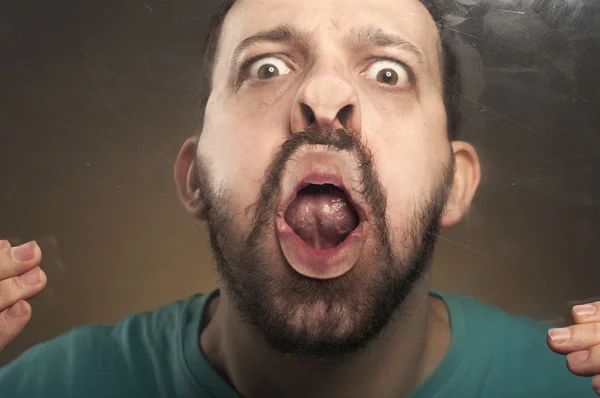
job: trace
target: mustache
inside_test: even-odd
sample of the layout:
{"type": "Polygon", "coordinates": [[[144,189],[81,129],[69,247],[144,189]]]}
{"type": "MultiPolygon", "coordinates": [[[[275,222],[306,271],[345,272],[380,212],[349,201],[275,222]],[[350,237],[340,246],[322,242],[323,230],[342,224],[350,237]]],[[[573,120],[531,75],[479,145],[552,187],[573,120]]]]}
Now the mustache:
{"type": "Polygon", "coordinates": [[[294,134],[281,145],[278,152],[268,167],[265,174],[265,180],[260,197],[264,200],[274,192],[278,192],[282,174],[288,161],[292,159],[294,154],[301,148],[305,146],[325,146],[330,150],[342,151],[345,150],[352,153],[361,152],[366,152],[366,150],[361,144],[359,134],[354,131],[345,129],[327,130],[320,130],[313,128],[308,128],[294,134]]]}
{"type": "MultiPolygon", "coordinates": [[[[372,182],[374,177],[373,158],[372,153],[361,141],[361,136],[358,131],[341,128],[337,129],[323,130],[310,127],[293,134],[281,144],[279,149],[265,171],[263,184],[257,201],[251,204],[245,209],[246,216],[252,208],[267,207],[275,202],[280,190],[280,182],[287,163],[298,150],[305,146],[326,146],[329,150],[342,151],[349,151],[355,158],[360,169],[367,172],[369,178],[372,182]]],[[[195,165],[192,169],[192,178],[200,189],[200,196],[208,211],[212,210],[217,203],[225,199],[222,192],[216,187],[212,178],[208,164],[201,158],[195,158],[195,165]]]]}
{"type": "MultiPolygon", "coordinates": [[[[355,159],[359,170],[360,180],[356,188],[370,205],[372,213],[384,216],[387,203],[383,188],[374,167],[373,155],[369,148],[362,142],[360,132],[344,128],[325,130],[313,128],[308,128],[293,134],[283,143],[265,172],[265,178],[257,201],[247,207],[245,211],[248,212],[255,207],[253,226],[266,226],[269,222],[281,190],[280,184],[285,167],[299,149],[306,146],[324,146],[333,151],[348,151],[355,159]]],[[[251,233],[256,239],[260,234],[261,227],[251,233]]]]}

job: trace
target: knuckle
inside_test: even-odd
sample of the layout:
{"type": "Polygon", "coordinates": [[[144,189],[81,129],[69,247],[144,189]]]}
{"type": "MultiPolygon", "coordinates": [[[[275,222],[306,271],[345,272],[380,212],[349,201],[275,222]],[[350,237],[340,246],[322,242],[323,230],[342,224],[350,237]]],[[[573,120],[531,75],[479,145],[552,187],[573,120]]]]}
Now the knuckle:
{"type": "Polygon", "coordinates": [[[600,345],[596,345],[589,348],[590,357],[594,363],[598,363],[600,366],[600,345]]]}
{"type": "Polygon", "coordinates": [[[19,271],[19,264],[12,257],[10,253],[10,249],[4,249],[0,251],[0,275],[16,275],[19,271]]]}
{"type": "Polygon", "coordinates": [[[20,299],[21,293],[23,289],[17,281],[15,277],[2,281],[0,281],[0,311],[1,311],[10,306],[20,299]]]}
{"type": "Polygon", "coordinates": [[[12,261],[11,251],[11,247],[7,247],[0,249],[0,258],[4,260],[5,259],[12,261]]]}
{"type": "Polygon", "coordinates": [[[13,337],[14,333],[14,329],[13,322],[8,318],[6,311],[0,312],[0,347],[4,341],[13,337]]]}
{"type": "Polygon", "coordinates": [[[7,280],[6,288],[8,296],[12,298],[16,301],[19,297],[20,299],[23,291],[24,292],[25,291],[25,287],[18,281],[17,277],[13,277],[7,280]]]}
{"type": "Polygon", "coordinates": [[[570,372],[576,375],[582,376],[582,372],[581,369],[579,369],[571,364],[567,358],[566,363],[567,367],[570,372]]]}
{"type": "Polygon", "coordinates": [[[18,291],[23,289],[25,287],[19,282],[18,277],[12,277],[7,280],[9,286],[7,286],[7,289],[9,289],[12,291],[18,291]]]}
{"type": "Polygon", "coordinates": [[[571,335],[570,339],[576,340],[580,338],[582,333],[581,334],[581,329],[582,328],[578,327],[582,325],[571,325],[567,327],[571,333],[571,335]]]}
{"type": "Polygon", "coordinates": [[[572,333],[571,338],[572,345],[577,348],[582,348],[586,345],[589,340],[589,334],[590,336],[589,327],[591,325],[587,325],[574,325],[569,327],[572,333]]]}
{"type": "Polygon", "coordinates": [[[571,329],[573,342],[574,342],[576,346],[581,347],[588,348],[591,344],[596,345],[600,344],[600,322],[592,322],[594,323],[582,324],[568,327],[571,329]]]}

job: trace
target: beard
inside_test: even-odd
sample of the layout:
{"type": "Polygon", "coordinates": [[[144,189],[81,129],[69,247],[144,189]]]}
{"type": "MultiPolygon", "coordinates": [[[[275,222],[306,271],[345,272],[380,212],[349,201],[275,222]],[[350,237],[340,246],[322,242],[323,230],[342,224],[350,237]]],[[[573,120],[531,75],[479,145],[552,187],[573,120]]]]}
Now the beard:
{"type": "Polygon", "coordinates": [[[387,214],[387,196],[374,167],[372,152],[361,142],[358,133],[344,129],[329,131],[307,129],[294,135],[285,141],[267,169],[258,200],[252,206],[254,210],[250,231],[244,232],[236,219],[230,199],[236,193],[223,189],[214,189],[208,168],[199,158],[193,172],[208,211],[208,231],[222,284],[241,319],[257,331],[273,349],[283,354],[331,359],[340,359],[366,348],[370,342],[379,337],[396,314],[402,311],[403,305],[415,286],[427,273],[440,227],[439,223],[453,180],[455,163],[454,156],[441,174],[432,195],[415,204],[413,214],[408,215],[403,228],[397,230],[401,247],[395,249],[387,214]],[[348,151],[357,161],[361,177],[359,189],[371,213],[371,231],[357,264],[347,273],[336,279],[319,280],[306,277],[295,272],[287,265],[276,238],[274,221],[276,204],[279,197],[282,175],[288,162],[300,148],[309,145],[325,145],[331,150],[348,151]]]}

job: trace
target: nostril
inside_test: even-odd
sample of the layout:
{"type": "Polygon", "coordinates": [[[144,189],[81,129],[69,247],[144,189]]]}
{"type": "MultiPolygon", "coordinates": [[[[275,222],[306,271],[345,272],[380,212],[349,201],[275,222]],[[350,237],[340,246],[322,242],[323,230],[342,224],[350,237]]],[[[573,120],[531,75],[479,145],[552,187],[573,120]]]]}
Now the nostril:
{"type": "Polygon", "coordinates": [[[316,119],[315,115],[311,107],[305,104],[301,104],[301,108],[302,116],[307,126],[313,125],[315,123],[316,119]]]}
{"type": "Polygon", "coordinates": [[[346,106],[342,108],[338,111],[337,118],[341,125],[346,128],[349,128],[349,124],[351,123],[351,119],[353,110],[353,105],[346,105],[346,106]]]}

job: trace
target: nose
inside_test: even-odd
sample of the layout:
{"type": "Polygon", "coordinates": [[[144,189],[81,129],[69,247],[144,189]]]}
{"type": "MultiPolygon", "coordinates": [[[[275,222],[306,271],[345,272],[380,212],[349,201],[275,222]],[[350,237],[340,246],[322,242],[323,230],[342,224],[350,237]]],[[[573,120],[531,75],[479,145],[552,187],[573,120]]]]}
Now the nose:
{"type": "Polygon", "coordinates": [[[323,74],[315,75],[307,78],[299,90],[293,106],[291,117],[291,132],[297,132],[309,127],[325,130],[344,128],[357,131],[361,129],[361,122],[360,107],[358,101],[358,96],[354,86],[340,75],[333,73],[327,75],[323,74]]]}

